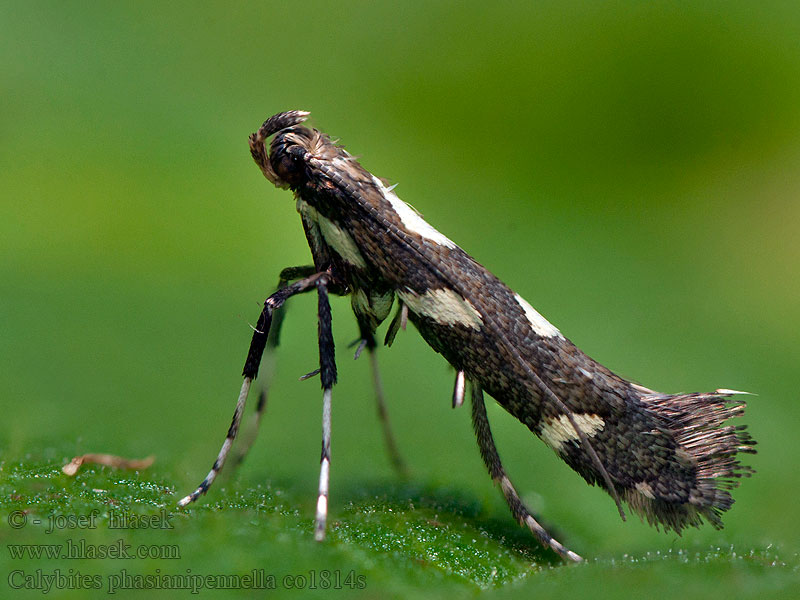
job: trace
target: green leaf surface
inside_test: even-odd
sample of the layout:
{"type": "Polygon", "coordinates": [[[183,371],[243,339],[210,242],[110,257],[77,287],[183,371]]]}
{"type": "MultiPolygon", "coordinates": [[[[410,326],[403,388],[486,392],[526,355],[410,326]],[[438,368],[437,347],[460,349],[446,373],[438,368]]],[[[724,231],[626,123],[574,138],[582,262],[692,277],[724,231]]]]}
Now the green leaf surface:
{"type": "Polygon", "coordinates": [[[749,588],[778,595],[792,587],[800,567],[796,555],[787,561],[776,548],[701,548],[648,552],[641,556],[599,557],[582,564],[565,564],[508,520],[490,516],[463,491],[388,484],[378,491],[367,486],[350,490],[351,501],[334,513],[326,541],[314,542],[310,503],[291,489],[272,486],[244,488],[234,483],[220,488],[186,510],[177,510],[174,486],[157,473],[120,471],[108,467],[86,466],[73,478],[63,475],[59,464],[29,458],[14,464],[4,463],[0,497],[3,508],[4,558],[9,586],[18,592],[72,594],[84,592],[127,593],[141,589],[168,597],[175,589],[246,596],[253,592],[246,577],[262,590],[372,597],[379,588],[381,595],[401,597],[416,596],[474,595],[484,590],[513,595],[528,590],[555,591],[565,584],[589,591],[598,584],[613,598],[631,585],[666,583],[677,576],[688,593],[737,594],[749,588]]]}

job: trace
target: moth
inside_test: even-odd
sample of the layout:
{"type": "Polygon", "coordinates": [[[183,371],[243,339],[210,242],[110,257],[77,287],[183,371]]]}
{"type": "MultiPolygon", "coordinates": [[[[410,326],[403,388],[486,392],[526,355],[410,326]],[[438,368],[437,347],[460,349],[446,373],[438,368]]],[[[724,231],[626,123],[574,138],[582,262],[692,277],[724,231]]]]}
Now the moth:
{"type": "MultiPolygon", "coordinates": [[[[700,526],[704,520],[720,529],[722,515],[734,502],[730,491],[754,471],[737,460],[740,453],[754,453],[754,441],[743,427],[724,423],[744,412],[740,392],[721,388],[709,393],[662,394],[622,378],[583,353],[526,301],[403,202],[383,180],[371,174],[341,146],[319,131],[302,125],[310,113],[292,110],[271,116],[249,139],[251,154],[267,179],[277,187],[292,189],[314,265],[284,269],[276,292],[267,298],[255,328],[243,372],[244,379],[228,434],[210,472],[195,491],[178,502],[184,507],[206,492],[223,466],[238,432],[248,394],[266,349],[277,346],[283,304],[294,295],[317,290],[319,369],[308,376],[319,374],[323,392],[322,445],[315,537],[324,540],[328,508],[332,388],[337,379],[329,295],[349,296],[360,334],[357,356],[365,347],[375,363],[376,329],[392,315],[384,340],[388,346],[410,320],[427,343],[456,369],[452,406],[461,406],[469,388],[472,422],[481,456],[494,482],[500,487],[514,518],[541,542],[567,560],[580,561],[581,557],[553,538],[531,515],[505,472],[492,436],[484,402],[485,391],[587,481],[608,491],[624,521],[623,503],[650,523],[678,533],[686,526],[700,526]]],[[[386,419],[382,421],[394,464],[402,469],[386,419]]],[[[385,405],[378,385],[379,412],[385,416],[385,405]]],[[[263,394],[256,413],[258,419],[264,407],[263,394]]]]}

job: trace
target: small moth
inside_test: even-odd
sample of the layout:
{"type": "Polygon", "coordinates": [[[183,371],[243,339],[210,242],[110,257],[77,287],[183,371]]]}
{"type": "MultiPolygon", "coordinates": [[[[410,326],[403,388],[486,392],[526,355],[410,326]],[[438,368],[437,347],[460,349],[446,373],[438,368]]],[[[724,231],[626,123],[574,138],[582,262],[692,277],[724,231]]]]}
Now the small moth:
{"type": "MultiPolygon", "coordinates": [[[[293,295],[316,290],[318,296],[319,368],[307,376],[320,375],[323,390],[322,451],[315,529],[315,539],[324,540],[327,516],[331,426],[331,392],[337,377],[328,293],[349,297],[361,336],[356,358],[365,347],[372,359],[380,415],[392,460],[399,471],[403,469],[389,428],[375,361],[376,330],[395,310],[384,339],[388,346],[410,320],[428,344],[454,367],[456,374],[452,404],[459,407],[470,389],[472,421],[481,456],[494,482],[498,484],[514,517],[544,545],[568,560],[583,560],[552,537],[531,515],[505,472],[493,440],[484,403],[484,391],[534,433],[587,481],[608,491],[624,521],[623,502],[652,525],[680,533],[685,526],[699,526],[705,520],[720,529],[722,513],[734,504],[730,491],[754,471],[738,461],[738,453],[754,453],[754,443],[744,426],[725,425],[725,421],[744,412],[744,401],[730,398],[743,393],[722,388],[710,393],[664,394],[625,380],[584,354],[527,302],[404,203],[384,181],[365,170],[357,160],[322,132],[301,125],[310,113],[292,110],[270,117],[249,139],[251,154],[267,179],[277,187],[292,189],[314,264],[283,270],[277,291],[266,300],[253,334],[243,372],[244,380],[229,431],[212,469],[197,489],[178,503],[184,507],[206,492],[223,466],[238,431],[251,384],[256,377],[265,349],[277,346],[283,303],[293,295]]],[[[255,415],[258,421],[265,404],[263,394],[255,415]]]]}

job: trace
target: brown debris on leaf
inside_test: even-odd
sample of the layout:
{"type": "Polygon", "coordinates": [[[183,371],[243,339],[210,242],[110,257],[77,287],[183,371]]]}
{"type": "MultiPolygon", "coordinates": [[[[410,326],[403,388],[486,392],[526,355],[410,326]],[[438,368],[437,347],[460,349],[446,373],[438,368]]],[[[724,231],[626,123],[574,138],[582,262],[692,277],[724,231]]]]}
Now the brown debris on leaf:
{"type": "Polygon", "coordinates": [[[62,471],[69,476],[74,476],[84,463],[97,464],[122,469],[131,469],[140,470],[145,469],[152,465],[155,459],[154,455],[143,459],[126,459],[115,455],[107,454],[83,454],[85,455],[75,457],[68,463],[62,467],[62,471]]]}

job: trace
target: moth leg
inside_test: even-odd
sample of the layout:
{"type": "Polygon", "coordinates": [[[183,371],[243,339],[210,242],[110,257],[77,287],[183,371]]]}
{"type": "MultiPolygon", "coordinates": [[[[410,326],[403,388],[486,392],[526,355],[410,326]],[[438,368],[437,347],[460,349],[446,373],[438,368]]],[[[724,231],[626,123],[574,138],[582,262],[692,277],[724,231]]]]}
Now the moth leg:
{"type": "MultiPolygon", "coordinates": [[[[370,312],[361,308],[354,302],[353,307],[360,334],[360,338],[354,359],[358,359],[364,349],[368,350],[378,418],[382,428],[385,444],[389,459],[397,475],[405,479],[408,475],[408,470],[398,450],[390,423],[377,357],[377,343],[375,337],[375,331],[379,319],[374,316],[374,312],[370,312]]],[[[393,325],[396,321],[398,329],[401,310],[399,308],[397,314],[393,320],[393,325]]]]}
{"type": "MultiPolygon", "coordinates": [[[[275,350],[279,344],[279,340],[286,309],[274,314],[262,362],[258,401],[255,412],[250,421],[246,434],[240,442],[238,451],[232,462],[232,468],[236,469],[244,460],[249,452],[257,436],[261,420],[266,407],[269,389],[274,375],[275,357],[275,350]]],[[[282,270],[279,276],[279,281],[275,291],[281,290],[292,281],[313,275],[317,270],[312,264],[303,266],[289,267],[282,270]]]]}
{"type": "Polygon", "coordinates": [[[192,502],[196,501],[199,496],[207,492],[221,470],[237,434],[251,384],[257,375],[261,359],[266,345],[270,330],[273,312],[281,307],[288,298],[294,295],[308,291],[313,288],[320,279],[329,277],[328,272],[320,272],[304,278],[273,293],[265,302],[254,332],[243,371],[244,379],[232,420],[225,439],[211,470],[195,491],[181,499],[178,503],[178,507],[184,507],[192,502]]]}
{"type": "Polygon", "coordinates": [[[331,430],[331,408],[332,386],[336,383],[337,375],[336,370],[330,306],[328,297],[327,278],[323,277],[316,281],[318,296],[318,330],[320,375],[323,392],[322,439],[319,486],[319,490],[315,521],[315,540],[320,541],[325,539],[327,517],[329,482],[331,430]]]}
{"type": "Polygon", "coordinates": [[[523,503],[513,485],[507,476],[503,467],[493,439],[483,398],[483,391],[477,383],[472,382],[472,421],[481,456],[494,482],[500,485],[502,492],[514,518],[522,525],[526,526],[540,542],[544,547],[549,547],[562,557],[577,562],[583,561],[582,557],[566,548],[551,536],[533,517],[523,503]]]}
{"type": "Polygon", "coordinates": [[[391,346],[398,332],[401,328],[405,330],[407,325],[408,315],[408,307],[398,297],[398,308],[387,330],[384,341],[384,345],[391,346]]]}
{"type": "Polygon", "coordinates": [[[380,374],[377,357],[377,345],[373,333],[362,331],[362,339],[366,342],[366,346],[369,356],[378,416],[382,428],[385,444],[390,461],[397,475],[404,479],[408,476],[408,469],[398,450],[391,427],[380,374]]]}
{"type": "Polygon", "coordinates": [[[231,471],[235,471],[241,464],[249,453],[257,437],[260,426],[266,407],[268,397],[269,385],[262,384],[258,391],[258,399],[255,412],[250,420],[247,430],[240,442],[238,451],[232,460],[231,471]]]}

